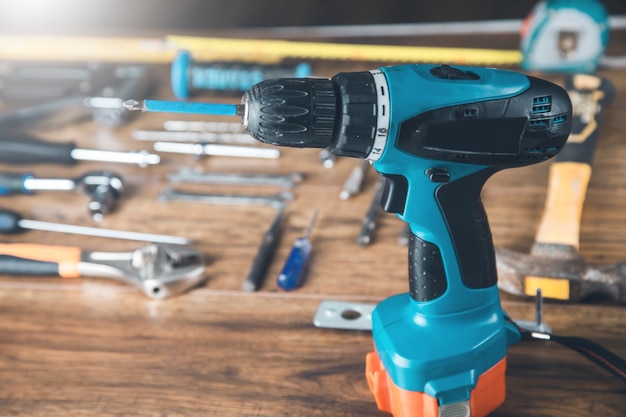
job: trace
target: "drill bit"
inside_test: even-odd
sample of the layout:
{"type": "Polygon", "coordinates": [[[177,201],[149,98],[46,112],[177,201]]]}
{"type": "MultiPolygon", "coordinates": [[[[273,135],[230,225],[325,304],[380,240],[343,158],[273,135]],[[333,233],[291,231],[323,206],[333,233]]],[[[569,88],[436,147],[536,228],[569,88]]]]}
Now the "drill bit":
{"type": "Polygon", "coordinates": [[[363,181],[369,165],[369,161],[365,160],[361,160],[353,169],[349,175],[345,182],[342,190],[339,195],[342,200],[346,200],[360,192],[362,188],[363,181]]]}
{"type": "Polygon", "coordinates": [[[357,244],[361,246],[366,246],[372,243],[373,238],[377,224],[377,222],[380,212],[380,201],[384,188],[382,179],[378,179],[380,180],[376,183],[375,192],[369,207],[362,222],[361,230],[357,238],[357,244]]]}
{"type": "Polygon", "coordinates": [[[124,101],[123,106],[128,110],[133,111],[156,112],[213,115],[232,116],[243,115],[245,107],[244,105],[213,103],[205,103],[185,102],[158,100],[144,100],[141,102],[132,99],[124,101]]]}

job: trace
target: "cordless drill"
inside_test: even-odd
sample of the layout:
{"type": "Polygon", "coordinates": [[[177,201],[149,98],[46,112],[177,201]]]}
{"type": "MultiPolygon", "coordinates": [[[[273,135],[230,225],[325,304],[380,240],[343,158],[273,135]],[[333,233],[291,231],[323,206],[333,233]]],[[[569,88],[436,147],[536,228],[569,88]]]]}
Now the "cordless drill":
{"type": "MultiPolygon", "coordinates": [[[[497,279],[493,241],[480,194],[485,181],[498,170],[542,162],[556,155],[569,137],[571,126],[571,102],[565,90],[547,81],[509,71],[488,68],[435,65],[404,65],[363,72],[339,73],[331,79],[289,78],[262,81],[246,92],[235,112],[226,107],[224,114],[240,114],[249,133],[260,141],[275,145],[309,148],[326,148],[338,155],[368,159],[386,182],[380,205],[410,224],[409,263],[409,292],[386,299],[377,306],[371,318],[375,351],[366,357],[366,376],[379,408],[400,417],[431,416],[447,417],[486,416],[504,402],[507,346],[518,341],[521,335],[502,310],[496,283],[497,279]]],[[[127,107],[138,109],[134,100],[127,107]]]]}
{"type": "Polygon", "coordinates": [[[571,102],[565,90],[550,82],[509,71],[485,68],[438,65],[404,65],[363,72],[341,73],[330,79],[280,79],[263,81],[246,92],[242,100],[244,125],[253,137],[265,143],[298,147],[326,148],[338,155],[368,159],[385,181],[381,206],[410,224],[409,263],[409,292],[386,299],[377,306],[371,319],[375,350],[366,357],[367,380],[379,408],[400,417],[419,416],[486,416],[504,402],[507,346],[519,340],[519,331],[507,321],[500,305],[492,237],[480,194],[485,181],[498,170],[542,162],[556,155],[567,140],[571,127],[571,102]]]}

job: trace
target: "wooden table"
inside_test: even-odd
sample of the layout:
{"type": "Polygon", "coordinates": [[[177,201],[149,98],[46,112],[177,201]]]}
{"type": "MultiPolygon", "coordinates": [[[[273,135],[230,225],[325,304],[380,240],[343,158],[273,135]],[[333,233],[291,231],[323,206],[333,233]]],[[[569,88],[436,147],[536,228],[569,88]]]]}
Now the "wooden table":
{"type": "MultiPolygon", "coordinates": [[[[311,321],[321,300],[341,300],[373,303],[407,290],[406,249],[395,242],[403,226],[394,216],[383,213],[373,243],[365,248],[355,244],[362,218],[371,200],[377,175],[370,170],[362,194],[344,202],[338,196],[345,178],[358,161],[340,158],[331,170],[321,167],[317,150],[283,149],[281,158],[274,161],[216,157],[195,161],[187,155],[164,154],[161,165],[146,168],[98,163],[81,163],[68,168],[46,165],[27,167],[38,176],[76,177],[90,169],[111,169],[125,177],[128,190],[116,212],[103,219],[102,227],[178,235],[196,240],[196,248],[208,257],[205,284],[191,292],[162,302],[148,299],[136,288],[106,279],[61,280],[54,278],[0,276],[0,416],[380,416],[364,378],[364,356],[373,349],[370,332],[318,329],[311,321]],[[239,290],[275,209],[262,206],[223,206],[157,201],[158,194],[168,183],[165,175],[187,165],[208,171],[303,172],[307,179],[293,189],[296,199],[289,204],[277,257],[261,290],[252,294],[239,290]],[[274,281],[294,239],[302,234],[314,209],[320,214],[313,232],[314,254],[305,286],[291,294],[277,290],[274,281]]],[[[507,379],[507,401],[493,416],[622,416],[626,403],[625,385],[574,352],[553,343],[522,343],[509,348],[507,379]]],[[[626,103],[626,77],[623,69],[600,72],[615,83],[619,94],[604,114],[601,140],[583,214],[580,253],[592,263],[611,264],[622,260],[626,251],[626,143],[622,124],[626,103]]],[[[496,245],[524,252],[531,247],[543,208],[549,162],[534,166],[501,172],[488,181],[482,194],[496,245]]],[[[588,337],[626,357],[626,310],[608,300],[594,300],[578,305],[547,303],[544,317],[557,334],[588,337]]],[[[127,127],[108,130],[90,121],[36,132],[49,140],[74,140],[82,147],[115,150],[151,149],[150,144],[131,140],[133,129],[160,129],[166,115],[140,114],[127,127]]],[[[86,209],[86,197],[79,193],[41,193],[35,196],[4,197],[0,206],[19,210],[25,218],[93,226],[86,209]]],[[[5,237],[7,241],[81,246],[84,250],[133,250],[141,243],[31,231],[5,237]]],[[[503,294],[503,307],[514,319],[534,319],[534,303],[503,294]]],[[[380,63],[313,63],[318,75],[330,76],[338,71],[372,69],[380,63]]],[[[212,192],[264,192],[269,190],[201,185],[180,185],[188,190],[212,192]]],[[[501,37],[482,47],[517,47],[514,37],[501,37]]],[[[625,54],[623,36],[611,42],[609,52],[625,54]]],[[[414,44],[454,44],[454,40],[413,39],[414,44]]],[[[164,77],[160,97],[171,98],[164,77]]],[[[1,169],[19,171],[25,168],[6,165],[1,169]]]]}

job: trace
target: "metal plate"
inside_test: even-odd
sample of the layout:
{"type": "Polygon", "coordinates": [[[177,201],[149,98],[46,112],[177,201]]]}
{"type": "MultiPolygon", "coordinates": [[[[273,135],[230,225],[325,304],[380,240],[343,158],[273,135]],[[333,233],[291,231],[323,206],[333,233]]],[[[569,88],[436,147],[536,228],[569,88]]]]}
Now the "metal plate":
{"type": "Polygon", "coordinates": [[[364,330],[371,331],[372,327],[371,319],[371,315],[376,305],[372,304],[359,303],[336,301],[322,301],[319,306],[314,318],[313,322],[316,327],[350,330],[364,330]]]}

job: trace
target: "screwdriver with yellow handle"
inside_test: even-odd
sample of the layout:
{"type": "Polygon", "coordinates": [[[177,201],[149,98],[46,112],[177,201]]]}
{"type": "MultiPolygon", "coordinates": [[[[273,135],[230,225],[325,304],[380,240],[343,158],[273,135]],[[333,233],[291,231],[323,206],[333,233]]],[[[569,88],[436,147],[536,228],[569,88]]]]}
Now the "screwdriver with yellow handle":
{"type": "Polygon", "coordinates": [[[188,247],[152,243],[134,251],[126,252],[87,252],[78,247],[20,243],[0,243],[0,275],[23,276],[58,276],[62,278],[97,277],[112,278],[139,287],[149,298],[162,299],[184,292],[198,285],[203,278],[205,269],[202,254],[188,247]]]}

